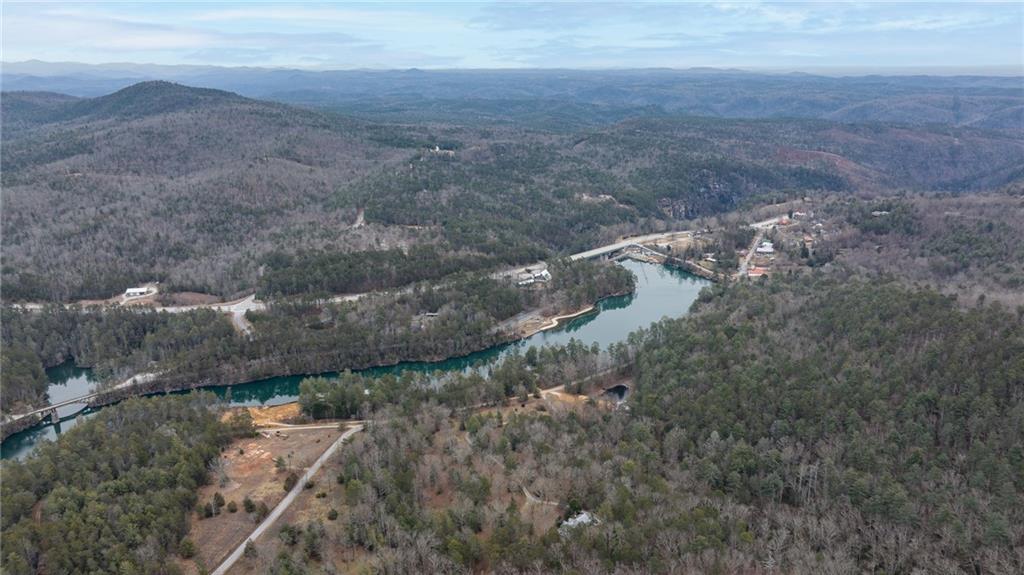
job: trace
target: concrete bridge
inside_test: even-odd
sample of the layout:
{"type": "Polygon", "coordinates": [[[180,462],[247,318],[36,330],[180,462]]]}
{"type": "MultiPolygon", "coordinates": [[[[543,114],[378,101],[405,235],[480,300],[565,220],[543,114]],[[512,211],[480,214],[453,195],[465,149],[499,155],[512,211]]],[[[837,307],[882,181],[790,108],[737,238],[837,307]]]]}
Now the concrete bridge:
{"type": "Polygon", "coordinates": [[[668,258],[667,254],[662,253],[643,245],[637,244],[629,244],[618,253],[610,257],[614,260],[629,258],[638,259],[647,262],[660,264],[664,263],[668,258]]]}
{"type": "Polygon", "coordinates": [[[1,423],[6,426],[32,416],[43,414],[42,421],[49,420],[54,423],[58,423],[62,417],[68,417],[80,409],[64,415],[59,414],[59,408],[74,405],[81,404],[83,409],[89,406],[93,399],[116,390],[131,387],[137,384],[145,383],[155,378],[160,374],[154,373],[139,373],[112,387],[96,391],[80,396],[63,400],[58,402],[46,405],[24,413],[12,415],[3,419],[1,423]]]}
{"type": "MultiPolygon", "coordinates": [[[[672,239],[681,236],[689,236],[690,232],[673,231],[632,237],[610,244],[568,256],[570,260],[575,261],[583,259],[592,259],[612,254],[626,249],[630,247],[648,249],[643,245],[652,242],[660,240],[672,239]]],[[[655,253],[654,250],[649,250],[655,253]]]]}
{"type": "Polygon", "coordinates": [[[38,408],[24,413],[12,415],[8,418],[4,419],[3,423],[7,424],[19,421],[19,420],[41,414],[43,415],[42,422],[48,419],[54,422],[58,421],[60,418],[58,411],[59,408],[71,405],[81,404],[85,408],[91,400],[102,394],[102,392],[95,392],[90,394],[65,400],[38,408]]]}

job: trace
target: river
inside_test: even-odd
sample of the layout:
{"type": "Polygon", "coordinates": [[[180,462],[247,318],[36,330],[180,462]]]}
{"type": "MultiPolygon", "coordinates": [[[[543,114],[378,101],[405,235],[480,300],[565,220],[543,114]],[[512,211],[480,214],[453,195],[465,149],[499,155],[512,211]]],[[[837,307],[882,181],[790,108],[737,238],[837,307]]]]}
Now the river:
{"type": "MultiPolygon", "coordinates": [[[[633,272],[637,279],[635,292],[629,295],[608,298],[600,302],[593,312],[565,321],[557,327],[514,342],[494,347],[462,357],[436,362],[407,362],[393,366],[367,369],[360,372],[366,375],[398,374],[407,370],[436,373],[465,369],[474,365],[490,363],[516,350],[524,350],[531,346],[560,345],[576,339],[586,344],[598,343],[602,348],[625,339],[630,333],[665,317],[678,317],[685,314],[699,293],[709,282],[685,272],[663,266],[627,260],[620,264],[633,272]]],[[[305,375],[272,378],[243,384],[205,388],[223,397],[229,394],[232,406],[275,405],[297,400],[299,383],[305,375]]],[[[41,425],[10,436],[0,446],[0,458],[21,458],[30,453],[42,440],[51,439],[75,425],[79,419],[89,417],[93,412],[87,411],[64,418],[57,424],[41,425]]],[[[63,365],[47,370],[52,382],[48,392],[52,401],[88,394],[95,383],[90,370],[63,365]]],[[[337,373],[329,373],[326,377],[335,377],[337,373]]]]}

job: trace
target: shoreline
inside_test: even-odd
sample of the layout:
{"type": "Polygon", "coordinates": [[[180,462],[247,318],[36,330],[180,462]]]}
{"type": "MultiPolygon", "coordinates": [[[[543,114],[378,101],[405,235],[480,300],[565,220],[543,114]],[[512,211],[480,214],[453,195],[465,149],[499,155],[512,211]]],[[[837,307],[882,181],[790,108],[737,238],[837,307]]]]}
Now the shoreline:
{"type": "MultiPolygon", "coordinates": [[[[270,371],[251,376],[245,376],[246,370],[241,369],[235,370],[229,369],[217,374],[208,374],[204,377],[185,377],[163,374],[130,387],[109,388],[89,402],[84,411],[93,411],[104,406],[115,404],[132,397],[140,397],[171,393],[187,392],[198,389],[239,386],[257,383],[279,377],[302,377],[331,376],[349,370],[355,372],[376,368],[386,368],[406,364],[428,364],[463,358],[482,352],[494,347],[510,345],[562,325],[565,321],[574,319],[595,311],[601,302],[611,297],[620,297],[635,293],[635,289],[607,295],[597,299],[594,303],[578,310],[540,319],[541,324],[524,330],[510,330],[505,332],[505,337],[469,352],[458,355],[420,359],[394,360],[356,368],[319,370],[307,373],[270,371]]],[[[34,425],[18,426],[17,432],[10,426],[0,425],[0,441],[5,441],[13,435],[45,426],[41,421],[34,425]]],[[[683,268],[684,272],[697,277],[701,277],[683,268]]],[[[665,267],[683,267],[669,265],[665,267]]]]}
{"type": "MultiPolygon", "coordinates": [[[[150,389],[137,389],[136,386],[143,387],[160,383],[159,375],[150,373],[138,374],[108,389],[100,390],[98,395],[88,402],[82,411],[96,409],[115,404],[130,398],[191,391],[215,387],[245,385],[277,377],[313,377],[350,371],[357,372],[370,369],[393,367],[405,363],[437,363],[469,356],[494,347],[511,344],[528,338],[541,332],[556,328],[565,320],[575,318],[594,311],[600,302],[608,298],[626,295],[633,292],[624,292],[605,296],[581,310],[565,314],[544,318],[544,325],[523,332],[515,331],[508,332],[507,337],[465,354],[435,358],[401,360],[356,368],[337,369],[312,373],[293,373],[271,374],[241,381],[230,382],[205,380],[198,381],[192,380],[191,384],[172,384],[150,389]],[[149,376],[143,380],[136,380],[141,376],[149,376]]],[[[6,441],[10,436],[45,424],[45,420],[37,419],[29,424],[30,417],[13,421],[0,423],[0,442],[6,441]]]]}
{"type": "MultiPolygon", "coordinates": [[[[588,305],[588,306],[575,312],[543,318],[545,323],[538,327],[528,329],[520,334],[519,339],[525,339],[542,332],[558,327],[563,320],[573,319],[587,314],[597,309],[597,303],[588,305]]],[[[616,296],[607,296],[611,298],[616,296]]],[[[618,295],[625,295],[623,294],[615,294],[618,295]]]]}

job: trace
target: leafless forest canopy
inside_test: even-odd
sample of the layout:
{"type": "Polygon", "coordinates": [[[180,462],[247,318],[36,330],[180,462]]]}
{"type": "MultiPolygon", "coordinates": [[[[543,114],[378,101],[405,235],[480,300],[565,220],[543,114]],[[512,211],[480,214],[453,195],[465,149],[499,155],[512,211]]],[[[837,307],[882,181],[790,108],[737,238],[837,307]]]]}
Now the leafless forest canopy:
{"type": "MultiPolygon", "coordinates": [[[[169,290],[206,292],[226,297],[259,288],[261,271],[273,271],[274,263],[291,262],[289,277],[317,276],[320,261],[302,254],[368,252],[432,245],[470,260],[517,264],[586,247],[619,234],[661,228],[677,219],[719,213],[759,200],[825,191],[848,192],[902,188],[959,192],[996,187],[1020,178],[1024,147],[1020,133],[961,127],[901,127],[808,120],[678,118],[624,121],[613,125],[556,132],[503,125],[466,127],[450,123],[385,124],[254,100],[223,92],[152,81],[90,100],[35,93],[6,93],[3,103],[4,296],[6,300],[71,300],[109,297],[140,281],[163,281],[169,290]],[[365,210],[366,226],[355,226],[358,210],[365,210]]],[[[316,291],[317,283],[298,281],[290,292],[316,291]]]]}
{"type": "MultiPolygon", "coordinates": [[[[317,504],[276,525],[235,569],[274,575],[336,573],[850,573],[999,575],[1024,572],[1024,137],[1020,86],[995,78],[834,79],[640,71],[608,73],[599,88],[583,73],[484,72],[295,74],[291,91],[260,71],[226,77],[217,85],[306,107],[163,82],[123,85],[103,74],[54,80],[74,96],[28,90],[2,94],[2,414],[46,404],[47,368],[68,360],[93,368],[105,386],[143,372],[157,374],[130,394],[458,356],[509,340],[521,314],[555,315],[634,289],[636,278],[616,264],[558,258],[628,234],[682,227],[702,230],[681,256],[713,259],[731,273],[757,233],[749,223],[784,212],[791,221],[762,232],[774,244],[770,278],[729,278],[703,291],[687,317],[660,321],[603,350],[580,342],[511,354],[488,372],[452,373],[440,381],[416,374],[303,379],[298,402],[304,420],[358,418],[368,423],[316,478],[317,504]],[[226,316],[207,309],[179,314],[57,305],[72,300],[107,298],[148,280],[164,290],[225,298],[255,292],[270,305],[245,315],[253,333],[240,334],[226,316]],[[490,275],[496,268],[542,260],[549,263],[551,281],[527,290],[490,275]],[[624,406],[602,393],[612,384],[629,388],[624,406]],[[369,291],[374,296],[333,303],[324,296],[369,291]],[[47,302],[33,310],[11,302],[47,302]]],[[[109,407],[22,462],[3,461],[3,572],[178,573],[196,566],[188,527],[224,505],[195,496],[234,437],[253,434],[248,414],[224,419],[211,395],[135,399],[109,407]]],[[[241,515],[258,522],[269,512],[246,497],[241,515]]],[[[5,75],[5,85],[39,89],[38,77],[5,75]]]]}

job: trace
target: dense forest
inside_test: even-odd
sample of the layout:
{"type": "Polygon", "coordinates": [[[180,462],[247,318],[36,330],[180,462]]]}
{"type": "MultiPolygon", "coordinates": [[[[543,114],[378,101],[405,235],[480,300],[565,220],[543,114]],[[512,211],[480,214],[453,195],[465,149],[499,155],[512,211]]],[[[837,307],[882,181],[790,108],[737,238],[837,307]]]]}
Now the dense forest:
{"type": "Polygon", "coordinates": [[[6,301],[105,299],[141,282],[160,281],[165,291],[195,291],[227,297],[259,289],[268,293],[311,293],[435,277],[431,270],[533,262],[540,255],[571,253],[624,235],[681,225],[678,220],[730,211],[754,198],[902,187],[960,192],[1002,185],[1020,178],[1024,143],[1015,131],[996,132],[969,127],[895,127],[878,124],[842,124],[824,120],[691,118],[627,119],[611,125],[558,131],[511,125],[469,126],[454,123],[386,124],[244,98],[231,93],[149,81],[98,98],[74,99],[35,93],[5,93],[3,166],[4,296],[6,301]],[[380,282],[360,277],[377,271],[369,263],[387,259],[380,282]],[[339,270],[355,270],[353,281],[334,278],[339,270]],[[410,249],[427,245],[422,264],[410,249]]]}
{"type": "Polygon", "coordinates": [[[523,354],[513,353],[497,364],[444,375],[440,377],[405,372],[399,377],[390,374],[380,377],[369,377],[347,371],[336,380],[319,377],[306,378],[300,384],[299,404],[303,413],[313,418],[363,418],[388,408],[395,408],[403,416],[414,417],[425,403],[439,403],[450,408],[461,409],[502,404],[509,397],[525,401],[542,389],[565,385],[577,391],[586,389],[611,376],[615,365],[626,365],[620,358],[611,358],[595,344],[588,346],[574,339],[564,346],[529,347],[523,354]]]}
{"type": "Polygon", "coordinates": [[[4,413],[16,412],[20,406],[41,404],[46,386],[40,370],[72,359],[79,366],[95,367],[98,377],[111,384],[143,372],[157,374],[147,389],[160,390],[245,382],[272,376],[364,368],[406,361],[432,361],[464,355],[516,338],[514,317],[528,310],[545,316],[574,311],[606,296],[631,292],[635,284],[632,274],[621,266],[584,261],[555,261],[549,267],[554,278],[541,289],[526,289],[480,274],[457,274],[438,282],[425,282],[399,292],[363,298],[354,302],[331,303],[313,299],[282,301],[261,312],[248,312],[255,331],[250,339],[237,333],[226,316],[207,310],[176,314],[123,309],[83,310],[52,306],[36,312],[3,307],[2,343],[5,372],[4,413]]]}
{"type": "Polygon", "coordinates": [[[321,470],[315,497],[334,515],[275,524],[266,547],[245,555],[243,568],[275,575],[315,573],[847,573],[1000,575],[1024,572],[1024,153],[1019,86],[991,78],[869,80],[628,71],[609,73],[600,89],[576,73],[431,72],[449,83],[427,91],[418,75],[324,74],[324,86],[348,77],[362,83],[332,94],[299,87],[310,78],[296,72],[294,92],[263,84],[261,93],[317,107],[310,109],[164,82],[142,82],[96,98],[25,92],[3,94],[0,347],[3,418],[48,403],[46,369],[68,361],[94,369],[111,403],[20,462],[2,461],[2,572],[176,574],[198,489],[210,480],[211,462],[236,438],[254,434],[249,416],[227,418],[208,392],[129,400],[132,395],[340,370],[339,378],[307,377],[299,384],[299,419],[365,419],[365,426],[321,470]],[[660,321],[606,350],[580,342],[510,353],[500,362],[442,375],[361,376],[364,368],[459,357],[515,339],[541,320],[634,290],[636,278],[622,266],[564,256],[634,234],[679,229],[701,230],[680,243],[683,258],[714,258],[716,272],[738,271],[755,235],[774,241],[769,278],[722,282],[703,291],[687,317],[660,321]],[[263,303],[238,323],[208,308],[178,313],[95,303],[152,280],[168,300],[221,300],[255,292],[263,303]],[[497,271],[546,260],[551,280],[523,287],[497,271]],[[783,214],[792,222],[755,230],[750,222],[783,214]],[[142,373],[149,376],[129,389],[115,384],[142,373]],[[372,88],[390,82],[402,89],[374,94],[372,88]]]}
{"type": "Polygon", "coordinates": [[[458,253],[449,246],[423,245],[413,246],[406,251],[399,249],[352,252],[304,252],[292,255],[277,252],[269,254],[266,259],[267,271],[259,280],[259,292],[262,297],[287,295],[359,293],[409,285],[418,281],[439,279],[455,273],[494,268],[500,265],[539,260],[546,252],[527,245],[519,249],[504,243],[504,247],[486,250],[482,253],[458,253]]]}
{"type": "Polygon", "coordinates": [[[947,292],[957,292],[974,297],[998,298],[1012,305],[1024,305],[1024,249],[1024,198],[1019,194],[999,193],[958,197],[917,196],[894,200],[854,203],[843,201],[828,207],[828,211],[847,221],[857,232],[844,234],[835,240],[834,248],[843,252],[838,261],[858,272],[880,273],[924,283],[947,292]],[[871,216],[872,212],[889,212],[883,217],[871,216]]]}
{"type": "MultiPolygon", "coordinates": [[[[453,409],[516,394],[472,375],[455,377],[453,393],[417,389],[412,380],[375,382],[348,375],[340,384],[315,379],[303,383],[303,407],[317,416],[366,416],[376,411],[382,421],[341,453],[343,493],[338,544],[373,551],[374,572],[493,570],[499,572],[573,571],[578,572],[1015,573],[1024,568],[1019,552],[1024,506],[1024,407],[1020,376],[1024,371],[1024,328],[1020,314],[999,305],[965,303],[935,292],[818,274],[708,290],[688,318],[663,321],[603,355],[582,347],[566,364],[632,363],[630,408],[610,411],[596,406],[567,411],[473,416],[453,409]],[[513,495],[524,488],[556,502],[564,519],[586,510],[599,520],[587,526],[537,532],[535,515],[513,495]],[[467,398],[461,390],[474,377],[490,393],[467,398]]],[[[533,351],[532,358],[514,357],[494,377],[528,393],[550,364],[533,351]]],[[[287,565],[296,573],[315,572],[317,563],[285,549],[272,570],[287,565]]]]}
{"type": "MultiPolygon", "coordinates": [[[[958,196],[932,193],[905,193],[872,198],[858,198],[845,195],[835,195],[791,203],[790,213],[801,214],[788,225],[767,233],[777,248],[775,267],[784,273],[808,267],[840,267],[864,278],[896,279],[906,284],[927,286],[943,293],[956,294],[968,301],[979,299],[997,300],[1012,307],[1024,304],[1024,249],[1024,196],[1019,186],[990,192],[958,196]]],[[[724,231],[715,233],[716,238],[726,239],[724,231]]]]}
{"type": "Polygon", "coordinates": [[[222,424],[212,395],[195,393],[187,396],[133,399],[100,412],[64,434],[58,442],[46,444],[24,462],[4,461],[2,465],[3,546],[2,565],[4,573],[23,575],[38,573],[82,573],[165,574],[178,573],[167,557],[176,553],[187,530],[189,512],[196,503],[196,488],[208,482],[208,465],[232,437],[251,433],[251,422],[239,417],[222,424]]]}

